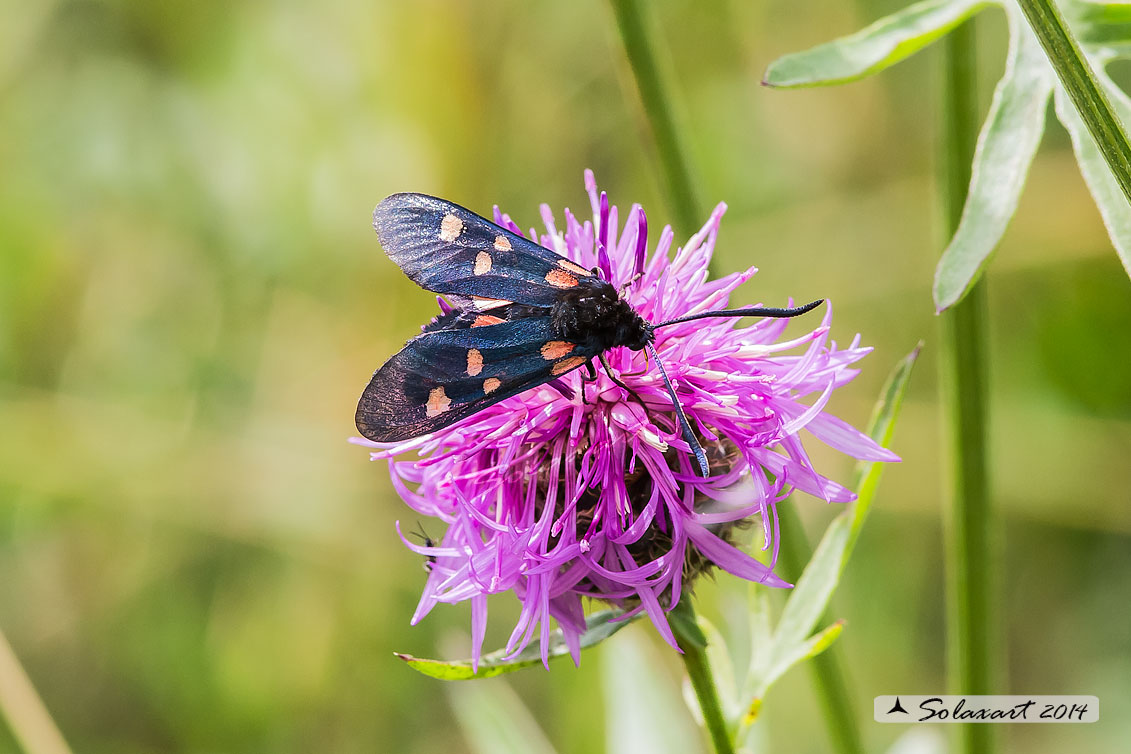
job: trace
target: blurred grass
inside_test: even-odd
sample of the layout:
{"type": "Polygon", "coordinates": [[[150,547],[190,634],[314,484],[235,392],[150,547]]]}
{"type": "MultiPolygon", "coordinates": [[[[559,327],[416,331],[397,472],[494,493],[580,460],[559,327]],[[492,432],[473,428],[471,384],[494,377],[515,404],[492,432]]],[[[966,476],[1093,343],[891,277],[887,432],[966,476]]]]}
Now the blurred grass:
{"type": "MultiPolygon", "coordinates": [[[[370,372],[430,315],[432,298],[412,286],[380,252],[368,224],[373,204],[393,190],[426,190],[485,212],[496,202],[529,226],[540,202],[586,209],[580,173],[590,166],[616,203],[643,202],[656,229],[670,219],[609,6],[596,0],[570,4],[361,3],[147,3],[123,0],[0,3],[0,566],[0,625],[75,752],[467,751],[440,689],[391,658],[395,649],[430,655],[450,630],[467,628],[468,609],[441,607],[416,629],[407,625],[425,575],[391,528],[405,514],[380,467],[349,444],[354,403],[370,372]]],[[[990,274],[994,485],[1006,523],[1010,686],[1019,692],[1100,694],[1105,706],[1101,724],[1010,730],[1008,751],[1114,751],[1131,736],[1126,586],[1131,580],[1131,371],[1131,293],[1060,133],[1055,127],[990,274]]],[[[857,27],[899,5],[895,0],[815,0],[805,15],[783,0],[723,4],[712,14],[688,0],[655,5],[708,203],[728,201],[716,266],[728,271],[754,260],[763,270],[747,288],[751,302],[830,297],[838,341],[860,332],[877,348],[857,382],[834,399],[833,412],[861,425],[891,364],[926,335],[925,362],[935,359],[929,285],[936,255],[930,167],[934,60],[912,60],[882,78],[832,90],[774,94],[756,85],[768,60],[857,27]]],[[[900,689],[943,688],[937,425],[932,363],[919,368],[894,441],[905,462],[890,469],[833,612],[849,619],[842,640],[860,699],[900,689]]],[[[560,752],[588,752],[605,734],[591,695],[601,682],[594,654],[577,670],[524,674],[513,682],[560,752]]],[[[762,712],[774,750],[819,752],[824,742],[796,738],[817,709],[803,673],[778,686],[762,712]]],[[[489,643],[506,637],[515,608],[505,596],[493,601],[489,643]]],[[[812,537],[835,512],[814,501],[802,501],[812,537]]],[[[864,722],[864,738],[878,748],[898,733],[864,722]]],[[[849,464],[811,447],[836,478],[848,479],[849,464]]],[[[727,583],[703,587],[725,615],[727,583]]],[[[983,55],[992,84],[1001,54],[983,55]]],[[[0,725],[0,753],[18,749],[0,725]]]]}

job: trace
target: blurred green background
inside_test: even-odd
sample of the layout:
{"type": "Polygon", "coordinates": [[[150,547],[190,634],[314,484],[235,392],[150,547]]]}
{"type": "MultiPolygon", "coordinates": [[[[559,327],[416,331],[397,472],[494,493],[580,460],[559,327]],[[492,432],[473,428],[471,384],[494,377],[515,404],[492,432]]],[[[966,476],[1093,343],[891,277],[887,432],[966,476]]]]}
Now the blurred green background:
{"type": "MultiPolygon", "coordinates": [[[[407,625],[425,578],[419,559],[398,543],[393,520],[416,521],[391,490],[385,469],[348,444],[356,398],[372,370],[414,333],[435,305],[383,256],[369,225],[373,204],[395,190],[435,193],[487,214],[495,202],[529,227],[541,202],[587,210],[581,172],[588,166],[621,207],[641,201],[655,230],[670,218],[638,97],[607,3],[290,1],[2,0],[0,37],[0,626],[75,752],[468,752],[441,683],[415,674],[391,653],[459,653],[469,609],[441,606],[416,629],[407,625]]],[[[940,244],[932,177],[939,61],[933,49],[872,80],[833,89],[772,93],[757,84],[771,59],[850,31],[904,4],[901,0],[764,0],[715,4],[667,0],[651,5],[683,118],[702,197],[729,203],[716,257],[719,271],[759,264],[748,300],[831,298],[837,341],[861,333],[876,349],[858,380],[834,398],[832,412],[862,426],[888,369],[922,337],[927,342],[894,442],[905,462],[890,469],[833,611],[849,621],[842,642],[868,745],[879,752],[903,730],[868,720],[873,695],[944,690],[941,489],[934,318],[929,287],[940,244]]],[[[1131,290],[1077,171],[1065,135],[1053,122],[1011,229],[990,266],[993,486],[1003,517],[1002,613],[1010,692],[1098,694],[1102,721],[1092,726],[1002,726],[1008,752],[1124,751],[1131,731],[1131,290]]],[[[509,677],[559,752],[601,751],[605,743],[600,650],[571,665],[509,677]]],[[[828,748],[806,672],[793,672],[767,699],[762,723],[774,751],[821,752],[828,748]]],[[[1006,35],[1000,12],[980,20],[985,101],[1000,72],[1006,35]]],[[[488,645],[504,641],[516,613],[511,596],[494,598],[488,645]]],[[[704,585],[706,611],[724,624],[735,584],[704,585]]],[[[808,497],[798,502],[813,541],[836,510],[808,497]]],[[[809,444],[831,477],[848,480],[848,463],[809,444]]],[[[653,653],[676,684],[678,660],[659,648],[653,653]]],[[[0,752],[20,750],[10,728],[0,724],[0,752]]]]}

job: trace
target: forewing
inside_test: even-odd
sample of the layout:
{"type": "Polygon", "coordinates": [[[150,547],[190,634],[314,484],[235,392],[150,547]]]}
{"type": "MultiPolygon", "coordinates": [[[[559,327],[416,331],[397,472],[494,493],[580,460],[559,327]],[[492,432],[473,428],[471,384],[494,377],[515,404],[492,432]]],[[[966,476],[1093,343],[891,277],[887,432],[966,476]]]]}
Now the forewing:
{"type": "Polygon", "coordinates": [[[536,306],[551,306],[560,291],[576,286],[580,278],[591,277],[591,273],[558,254],[516,234],[456,204],[427,195],[406,193],[392,195],[381,202],[374,211],[374,227],[387,254],[412,280],[425,289],[440,293],[498,299],[536,306]]]}
{"type": "Polygon", "coordinates": [[[596,355],[577,344],[554,337],[548,317],[532,317],[486,326],[427,332],[413,339],[376,372],[361,396],[356,413],[356,425],[362,435],[374,441],[393,442],[418,436],[444,428],[480,410],[579,367],[596,355]]]}

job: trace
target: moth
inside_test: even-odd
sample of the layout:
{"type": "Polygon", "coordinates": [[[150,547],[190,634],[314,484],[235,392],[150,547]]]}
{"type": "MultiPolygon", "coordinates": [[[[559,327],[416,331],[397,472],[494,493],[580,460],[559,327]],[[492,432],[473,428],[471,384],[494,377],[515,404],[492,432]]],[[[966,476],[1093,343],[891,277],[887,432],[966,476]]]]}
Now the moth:
{"type": "Polygon", "coordinates": [[[397,442],[440,430],[496,403],[586,366],[588,380],[596,379],[595,358],[618,385],[633,393],[613,372],[604,353],[620,346],[647,351],[663,379],[682,433],[704,477],[710,476],[706,456],[686,417],[655,347],[655,330],[671,325],[709,317],[795,317],[816,308],[822,299],[796,308],[745,308],[702,312],[658,323],[646,322],[597,269],[589,269],[449,201],[421,194],[403,193],[387,197],[374,210],[373,224],[385,252],[415,284],[448,298],[453,308],[436,318],[373,374],[358,403],[355,419],[360,434],[375,442],[397,442]]]}

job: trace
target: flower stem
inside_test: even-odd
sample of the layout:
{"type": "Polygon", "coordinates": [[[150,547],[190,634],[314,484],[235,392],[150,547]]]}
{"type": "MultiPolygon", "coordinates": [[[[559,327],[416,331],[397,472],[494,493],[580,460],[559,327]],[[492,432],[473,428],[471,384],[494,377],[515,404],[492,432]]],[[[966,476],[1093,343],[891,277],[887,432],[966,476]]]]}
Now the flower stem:
{"type": "Polygon", "coordinates": [[[716,754],[734,754],[733,740],[721,704],[706,650],[707,641],[697,622],[696,615],[689,595],[685,595],[669,616],[672,629],[682,652],[682,658],[694,691],[716,754]]]}
{"type": "Polygon", "coordinates": [[[1128,202],[1131,203],[1131,143],[1108,98],[1053,0],[1018,0],[1019,5],[1039,41],[1078,113],[1086,125],[1128,202]]]}
{"type": "Polygon", "coordinates": [[[655,142],[675,223],[681,232],[690,233],[698,229],[705,217],[692,178],[686,149],[681,137],[671,103],[670,90],[659,66],[650,37],[650,30],[639,0],[611,0],[621,37],[655,142]]]}
{"type": "MultiPolygon", "coordinates": [[[[951,693],[992,694],[994,669],[992,636],[996,626],[992,608],[992,596],[995,577],[991,537],[993,512],[988,492],[986,455],[987,393],[986,363],[985,278],[974,286],[967,297],[941,316],[942,344],[941,373],[942,405],[950,465],[950,508],[947,522],[948,664],[951,693]]],[[[948,35],[944,44],[945,78],[942,111],[943,121],[941,179],[941,196],[948,238],[957,228],[969,185],[978,125],[974,21],[968,21],[948,35]]],[[[992,725],[966,724],[958,731],[964,754],[982,754],[993,750],[992,725]]]]}
{"type": "MultiPolygon", "coordinates": [[[[863,754],[864,750],[861,742],[857,720],[844,674],[839,644],[834,644],[808,661],[823,711],[827,730],[835,751],[841,754],[863,754]]],[[[796,581],[811,558],[812,551],[805,537],[804,527],[791,499],[778,506],[780,529],[780,559],[788,578],[796,581]]],[[[827,610],[817,624],[823,626],[833,622],[827,610]]]]}

